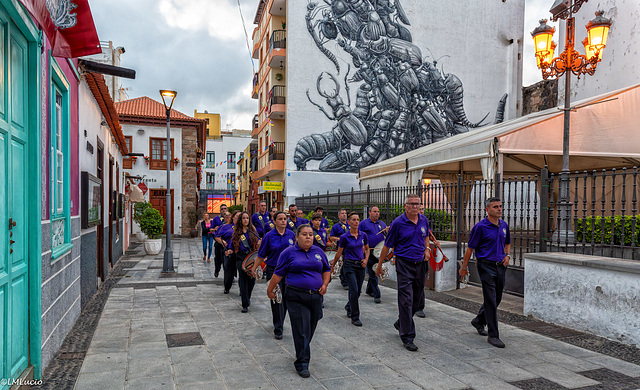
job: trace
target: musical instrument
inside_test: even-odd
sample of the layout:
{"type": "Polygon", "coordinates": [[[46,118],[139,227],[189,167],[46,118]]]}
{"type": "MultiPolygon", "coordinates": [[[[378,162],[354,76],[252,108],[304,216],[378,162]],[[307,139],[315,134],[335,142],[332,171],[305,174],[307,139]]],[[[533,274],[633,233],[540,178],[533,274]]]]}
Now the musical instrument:
{"type": "MultiPolygon", "coordinates": [[[[377,258],[379,259],[384,245],[384,241],[382,241],[376,245],[373,249],[373,255],[377,258]]],[[[390,248],[388,253],[385,259],[383,259],[383,263],[385,263],[389,261],[394,257],[394,253],[392,248],[390,248]]]]}
{"type": "Polygon", "coordinates": [[[266,269],[266,265],[263,261],[261,264],[256,270],[256,275],[253,274],[252,269],[258,256],[258,251],[253,251],[246,256],[242,263],[242,268],[246,273],[252,277],[256,277],[257,280],[262,279],[263,274],[265,267],[266,269]]]}
{"type": "Polygon", "coordinates": [[[276,285],[273,290],[274,296],[275,294],[275,299],[273,299],[271,300],[278,304],[282,303],[282,293],[279,284],[276,284],[276,285]]]}
{"type": "MultiPolygon", "coordinates": [[[[467,287],[470,275],[470,272],[467,268],[467,274],[463,277],[461,277],[461,283],[464,283],[465,287],[467,287]]],[[[462,267],[463,261],[461,260],[459,260],[458,263],[460,266],[461,267],[462,267]]]]}
{"type": "MultiPolygon", "coordinates": [[[[385,280],[383,279],[388,279],[390,275],[389,274],[389,266],[385,263],[383,263],[382,266],[382,274],[379,276],[378,277],[381,283],[385,280]]],[[[372,270],[375,272],[376,272],[378,265],[378,263],[377,263],[372,266],[372,270]]]]}

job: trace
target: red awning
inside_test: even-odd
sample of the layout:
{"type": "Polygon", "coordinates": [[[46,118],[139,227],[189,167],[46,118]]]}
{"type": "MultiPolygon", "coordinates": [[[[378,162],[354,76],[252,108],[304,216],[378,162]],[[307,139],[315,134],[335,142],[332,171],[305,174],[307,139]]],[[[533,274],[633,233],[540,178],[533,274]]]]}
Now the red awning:
{"type": "Polygon", "coordinates": [[[60,0],[49,2],[42,0],[19,0],[41,26],[52,45],[52,55],[58,57],[73,58],[102,52],[89,5],[88,0],[60,0]]]}

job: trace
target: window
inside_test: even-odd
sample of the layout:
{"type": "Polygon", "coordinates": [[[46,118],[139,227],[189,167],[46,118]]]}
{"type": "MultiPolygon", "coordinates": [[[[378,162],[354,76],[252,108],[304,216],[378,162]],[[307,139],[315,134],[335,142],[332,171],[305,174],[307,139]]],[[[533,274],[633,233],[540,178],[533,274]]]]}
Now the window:
{"type": "Polygon", "coordinates": [[[215,189],[215,173],[211,172],[206,172],[206,189],[215,189]]]}
{"type": "Polygon", "coordinates": [[[227,189],[235,189],[235,181],[236,181],[234,173],[230,173],[226,176],[228,177],[227,184],[227,189]]]}
{"type": "Polygon", "coordinates": [[[236,152],[228,152],[227,155],[227,169],[234,169],[236,168],[235,153],[236,152]]]}
{"type": "Polygon", "coordinates": [[[50,183],[51,187],[50,196],[51,241],[52,261],[68,253],[72,246],[70,236],[70,147],[69,135],[70,131],[69,104],[69,84],[54,58],[49,56],[50,64],[50,99],[49,103],[50,111],[50,183]]]}
{"type": "MultiPolygon", "coordinates": [[[[124,157],[123,160],[123,169],[132,169],[133,163],[132,158],[130,157],[124,157]]],[[[125,143],[127,147],[128,152],[132,154],[132,137],[130,136],[125,136],[125,143]]]]}
{"type": "MultiPolygon", "coordinates": [[[[150,138],[150,148],[149,168],[153,170],[166,170],[167,166],[167,140],[164,138],[150,138]]],[[[174,156],[174,141],[175,140],[171,139],[171,158],[175,157],[174,156]]],[[[174,164],[171,160],[170,170],[174,170],[174,164]]]]}
{"type": "Polygon", "coordinates": [[[207,152],[206,157],[206,166],[207,168],[211,168],[215,166],[215,152],[207,152]]]}
{"type": "Polygon", "coordinates": [[[244,157],[244,152],[240,152],[239,155],[239,160],[243,159],[244,157]]]}

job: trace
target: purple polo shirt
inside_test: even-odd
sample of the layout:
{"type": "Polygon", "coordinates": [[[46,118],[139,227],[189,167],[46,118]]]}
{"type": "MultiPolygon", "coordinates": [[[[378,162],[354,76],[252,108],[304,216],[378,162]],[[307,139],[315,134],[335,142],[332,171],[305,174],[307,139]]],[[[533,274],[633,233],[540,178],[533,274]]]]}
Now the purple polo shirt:
{"type": "Polygon", "coordinates": [[[220,216],[216,216],[213,220],[211,228],[213,229],[214,228],[220,226],[224,224],[224,221],[220,216]]]}
{"type": "Polygon", "coordinates": [[[235,226],[231,223],[232,224],[225,224],[220,227],[216,232],[215,238],[216,237],[220,237],[220,238],[228,243],[230,242],[233,234],[233,226],[235,226]]]}
{"type": "Polygon", "coordinates": [[[368,244],[367,234],[360,230],[358,232],[358,236],[356,239],[349,231],[341,236],[339,242],[339,247],[343,249],[344,259],[357,261],[362,260],[365,258],[363,247],[368,244]]]}
{"type": "Polygon", "coordinates": [[[266,233],[270,230],[269,226],[270,218],[268,213],[262,214],[258,212],[251,217],[251,221],[260,237],[263,238],[266,233]]]}
{"type": "Polygon", "coordinates": [[[329,224],[326,218],[323,217],[321,221],[320,228],[323,229],[327,229],[329,226],[329,224]]]}
{"type": "Polygon", "coordinates": [[[475,251],[476,258],[498,262],[503,260],[506,255],[504,251],[505,245],[510,244],[510,231],[506,222],[500,219],[498,226],[492,223],[486,217],[476,224],[471,230],[467,246],[475,251]]]}
{"type": "Polygon", "coordinates": [[[340,221],[338,221],[338,222],[334,224],[331,230],[330,235],[332,237],[340,237],[346,233],[348,232],[349,228],[346,224],[344,224],[340,221]]]}
{"type": "Polygon", "coordinates": [[[379,233],[386,228],[386,225],[383,221],[379,219],[374,223],[369,217],[360,222],[359,229],[367,234],[367,236],[370,248],[372,249],[381,242],[384,241],[385,237],[383,233],[379,233]]]}
{"type": "Polygon", "coordinates": [[[325,252],[316,246],[312,246],[308,251],[304,251],[297,243],[293,246],[285,249],[280,256],[274,274],[286,279],[286,284],[297,288],[317,290],[323,285],[323,273],[330,272],[330,268],[325,252]]]}
{"type": "MultiPolygon", "coordinates": [[[[241,237],[239,240],[238,246],[239,252],[250,252],[253,250],[249,247],[248,249],[243,243],[241,237]]],[[[233,250],[236,253],[235,246],[232,239],[226,240],[227,242],[227,249],[233,250]]],[[[251,246],[250,234],[248,231],[244,233],[243,234],[248,245],[251,246]]]]}
{"type": "Polygon", "coordinates": [[[287,228],[282,235],[275,229],[268,232],[263,239],[258,252],[258,256],[264,259],[267,266],[276,267],[280,254],[287,248],[295,244],[296,240],[295,234],[287,228]]]}
{"type": "Polygon", "coordinates": [[[300,225],[307,224],[309,223],[308,220],[307,220],[303,218],[296,218],[296,220],[295,222],[291,220],[290,216],[287,220],[287,228],[290,229],[295,232],[300,225]]]}
{"type": "Polygon", "coordinates": [[[319,230],[313,229],[314,235],[313,245],[317,246],[324,251],[326,249],[328,236],[326,231],[324,229],[320,228],[319,230]]]}
{"type": "Polygon", "coordinates": [[[425,239],[427,239],[429,230],[429,223],[427,218],[423,214],[418,214],[418,222],[415,224],[407,218],[406,213],[403,213],[392,222],[389,232],[385,241],[385,245],[389,248],[393,248],[396,256],[415,262],[423,261],[425,249],[425,239]]]}

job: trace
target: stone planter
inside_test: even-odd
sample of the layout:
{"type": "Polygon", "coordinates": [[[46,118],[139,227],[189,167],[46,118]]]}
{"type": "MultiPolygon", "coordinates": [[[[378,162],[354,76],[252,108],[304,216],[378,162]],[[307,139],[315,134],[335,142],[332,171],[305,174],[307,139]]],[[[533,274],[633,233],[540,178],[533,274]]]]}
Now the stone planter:
{"type": "Polygon", "coordinates": [[[148,239],[144,241],[144,248],[147,255],[155,255],[159,253],[162,247],[162,239],[148,239]]]}

